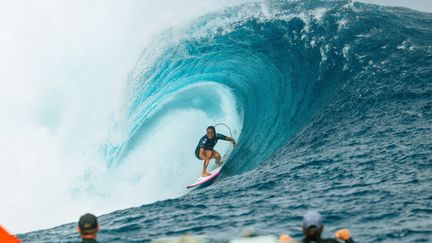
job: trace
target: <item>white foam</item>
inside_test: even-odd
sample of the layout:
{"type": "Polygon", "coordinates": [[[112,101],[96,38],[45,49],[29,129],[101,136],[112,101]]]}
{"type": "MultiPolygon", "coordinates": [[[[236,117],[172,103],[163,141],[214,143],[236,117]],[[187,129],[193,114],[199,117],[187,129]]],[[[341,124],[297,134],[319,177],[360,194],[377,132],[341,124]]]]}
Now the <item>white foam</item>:
{"type": "MultiPolygon", "coordinates": [[[[103,197],[98,199],[108,200],[118,208],[147,203],[164,198],[172,198],[186,193],[185,186],[199,176],[203,164],[195,158],[194,151],[198,141],[204,133],[207,126],[221,122],[229,124],[232,129],[233,136],[237,137],[241,130],[242,118],[236,107],[235,99],[230,90],[222,85],[209,82],[201,82],[178,91],[159,104],[154,112],[149,114],[149,118],[157,120],[150,123],[144,121],[143,125],[146,129],[145,134],[121,162],[118,167],[108,170],[103,170],[88,181],[84,180],[82,187],[86,188],[90,186],[100,192],[104,192],[103,197]],[[205,107],[211,107],[219,104],[222,111],[210,117],[204,112],[205,107]],[[200,99],[196,108],[192,104],[196,101],[188,98],[192,96],[200,99]],[[177,108],[184,102],[191,103],[187,108],[177,108]],[[130,196],[126,197],[121,196],[125,191],[130,196]],[[218,104],[210,104],[214,98],[218,104]],[[207,94],[212,94],[210,99],[206,99],[207,94]],[[161,113],[163,117],[154,117],[161,113]]],[[[222,154],[228,150],[229,143],[219,142],[216,148],[222,154]]],[[[229,136],[227,131],[217,129],[229,136]]]]}
{"type": "Polygon", "coordinates": [[[350,45],[347,44],[346,43],[342,49],[342,53],[345,59],[349,58],[348,57],[349,52],[350,48],[350,45]]]}
{"type": "Polygon", "coordinates": [[[311,15],[313,16],[313,19],[319,22],[323,20],[322,19],[325,14],[328,10],[329,9],[323,8],[317,8],[311,11],[311,15]]]}
{"type": "Polygon", "coordinates": [[[347,25],[349,21],[347,19],[343,18],[343,19],[337,21],[338,25],[338,31],[340,31],[345,28],[346,28],[347,25]]]}
{"type": "MultiPolygon", "coordinates": [[[[122,178],[107,169],[100,148],[108,140],[120,144],[125,138],[121,124],[125,124],[125,89],[129,88],[125,84],[129,73],[134,67],[143,49],[153,36],[167,28],[174,28],[185,25],[198,16],[225,6],[237,4],[244,1],[174,0],[169,4],[158,1],[65,1],[49,0],[42,2],[26,1],[1,1],[0,6],[0,107],[2,116],[0,120],[0,155],[0,190],[4,196],[0,202],[0,222],[14,234],[53,226],[63,223],[76,221],[80,214],[87,212],[102,213],[124,207],[135,206],[164,196],[150,193],[145,186],[140,192],[141,186],[146,185],[147,178],[140,180],[140,175],[127,171],[138,163],[139,159],[133,159],[120,170],[122,178]],[[113,121],[120,125],[113,134],[113,121]],[[118,183],[111,184],[116,178],[118,183]]],[[[172,113],[188,122],[191,126],[181,127],[186,130],[211,122],[198,111],[184,110],[172,113]]],[[[167,132],[181,128],[179,122],[169,122],[172,117],[166,117],[160,122],[166,122],[167,132]]],[[[158,157],[166,161],[165,154],[155,152],[153,160],[158,157]]],[[[160,134],[160,143],[167,138],[160,134]]],[[[178,195],[177,191],[166,196],[178,195]]],[[[182,168],[176,167],[180,172],[182,168]]]]}

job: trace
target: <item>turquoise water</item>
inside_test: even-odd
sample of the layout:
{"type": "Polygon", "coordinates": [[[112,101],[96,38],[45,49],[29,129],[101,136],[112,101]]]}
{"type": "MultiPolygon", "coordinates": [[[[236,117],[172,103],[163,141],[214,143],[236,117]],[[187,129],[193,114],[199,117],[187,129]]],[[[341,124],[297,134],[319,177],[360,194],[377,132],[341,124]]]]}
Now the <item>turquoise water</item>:
{"type": "MultiPolygon", "coordinates": [[[[301,217],[307,209],[319,209],[325,218],[325,235],[330,237],[337,228],[348,227],[358,242],[394,241],[411,242],[427,242],[432,240],[432,84],[432,15],[401,8],[388,8],[346,1],[304,1],[289,3],[275,1],[267,4],[246,4],[201,17],[189,26],[181,38],[173,38],[175,30],[166,31],[144,50],[128,81],[132,94],[127,104],[128,120],[127,139],[120,145],[107,144],[104,149],[107,164],[114,170],[149,133],[147,128],[158,122],[165,114],[184,109],[198,110],[210,117],[223,113],[240,123],[232,124],[239,144],[226,163],[219,178],[210,186],[192,191],[181,197],[114,212],[100,217],[101,230],[100,240],[114,242],[140,242],[155,238],[185,234],[205,234],[216,240],[225,240],[237,237],[244,228],[255,228],[259,234],[279,234],[284,232],[300,238],[301,217]]],[[[75,224],[67,224],[52,229],[20,235],[25,242],[76,241],[77,236],[74,230],[75,224]]]]}

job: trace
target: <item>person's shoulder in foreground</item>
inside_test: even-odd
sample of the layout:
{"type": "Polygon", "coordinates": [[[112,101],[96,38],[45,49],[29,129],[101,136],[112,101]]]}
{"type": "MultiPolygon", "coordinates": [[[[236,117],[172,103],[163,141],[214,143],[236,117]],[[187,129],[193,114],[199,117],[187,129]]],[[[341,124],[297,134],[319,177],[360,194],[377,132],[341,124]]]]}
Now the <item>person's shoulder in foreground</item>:
{"type": "Polygon", "coordinates": [[[322,215],[315,211],[308,211],[303,218],[302,231],[303,229],[304,238],[299,241],[292,240],[288,235],[281,235],[280,239],[280,243],[291,243],[295,242],[312,243],[338,243],[340,239],[346,243],[355,243],[351,237],[350,233],[348,229],[341,229],[336,232],[336,238],[331,238],[325,239],[321,237],[324,228],[322,215]]]}

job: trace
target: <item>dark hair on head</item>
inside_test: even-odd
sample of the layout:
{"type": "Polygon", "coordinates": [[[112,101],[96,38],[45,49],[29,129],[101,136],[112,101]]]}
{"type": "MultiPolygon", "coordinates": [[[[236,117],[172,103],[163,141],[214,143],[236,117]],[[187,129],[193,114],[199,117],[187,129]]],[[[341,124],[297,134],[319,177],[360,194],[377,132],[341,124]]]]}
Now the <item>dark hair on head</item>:
{"type": "Polygon", "coordinates": [[[213,130],[214,134],[216,134],[216,131],[214,126],[208,126],[206,130],[210,129],[213,130]]]}

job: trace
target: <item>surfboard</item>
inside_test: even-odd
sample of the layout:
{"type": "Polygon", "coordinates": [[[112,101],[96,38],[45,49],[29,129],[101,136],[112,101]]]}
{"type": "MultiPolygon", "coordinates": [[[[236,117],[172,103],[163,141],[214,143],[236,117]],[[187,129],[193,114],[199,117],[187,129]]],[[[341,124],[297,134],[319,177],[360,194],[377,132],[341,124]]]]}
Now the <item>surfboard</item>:
{"type": "Polygon", "coordinates": [[[222,164],[222,165],[218,167],[210,172],[211,175],[205,177],[201,177],[196,180],[196,182],[185,187],[188,189],[198,186],[207,182],[211,180],[217,176],[218,176],[224,164],[222,164]]]}
{"type": "Polygon", "coordinates": [[[222,156],[220,165],[217,165],[215,163],[212,162],[214,161],[213,158],[209,165],[209,169],[213,167],[213,168],[210,172],[211,175],[206,177],[199,177],[195,182],[195,183],[188,185],[185,187],[188,189],[204,184],[204,183],[208,182],[218,176],[221,170],[228,158],[231,154],[233,150],[233,148],[231,145],[230,147],[226,153],[222,156]],[[215,167],[214,167],[215,165],[217,166],[215,167]]]}

